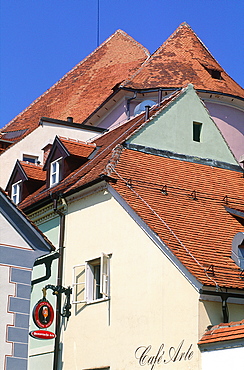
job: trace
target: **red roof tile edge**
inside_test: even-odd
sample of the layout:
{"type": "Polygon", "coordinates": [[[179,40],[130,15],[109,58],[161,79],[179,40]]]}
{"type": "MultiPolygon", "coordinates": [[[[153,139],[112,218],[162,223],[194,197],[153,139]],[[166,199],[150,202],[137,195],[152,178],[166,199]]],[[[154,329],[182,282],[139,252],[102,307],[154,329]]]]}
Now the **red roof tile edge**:
{"type": "Polygon", "coordinates": [[[206,331],[200,340],[199,339],[198,345],[208,344],[213,343],[226,341],[239,339],[244,338],[244,320],[239,321],[227,323],[221,323],[212,327],[206,331]]]}

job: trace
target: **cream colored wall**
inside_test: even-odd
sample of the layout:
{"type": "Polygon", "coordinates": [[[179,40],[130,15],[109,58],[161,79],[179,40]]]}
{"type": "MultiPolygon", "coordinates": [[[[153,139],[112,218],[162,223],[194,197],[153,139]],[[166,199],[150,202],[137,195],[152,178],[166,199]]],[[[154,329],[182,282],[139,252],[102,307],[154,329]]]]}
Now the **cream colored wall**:
{"type": "MultiPolygon", "coordinates": [[[[163,362],[169,359],[169,347],[176,347],[184,340],[182,351],[186,352],[192,343],[193,357],[190,361],[185,360],[167,363],[167,369],[199,369],[200,355],[197,345],[199,339],[198,326],[199,294],[193,287],[134,221],[110,194],[101,191],[69,206],[66,226],[65,285],[70,285],[72,281],[72,266],[97,257],[103,252],[112,254],[111,261],[111,300],[87,305],[72,305],[72,315],[63,333],[63,353],[64,369],[84,369],[109,366],[111,370],[134,369],[140,369],[139,360],[135,358],[135,350],[141,346],[152,346],[147,356],[156,356],[160,345],[164,344],[163,362]]],[[[145,365],[143,369],[151,369],[153,365],[145,365]]],[[[152,368],[161,368],[163,363],[152,368]]]]}
{"type": "Polygon", "coordinates": [[[46,123],[42,127],[41,125],[35,130],[23,139],[7,150],[0,155],[0,186],[5,189],[17,159],[23,160],[23,154],[27,154],[31,155],[38,156],[38,160],[43,164],[43,152],[42,148],[49,143],[53,143],[54,139],[56,135],[86,141],[100,134],[92,131],[84,130],[79,129],[65,126],[60,126],[46,123]]]}
{"type": "MultiPolygon", "coordinates": [[[[222,305],[221,301],[220,299],[213,301],[200,300],[199,304],[199,335],[202,336],[206,329],[208,325],[217,325],[223,322],[222,305]]],[[[231,298],[227,300],[227,305],[229,313],[229,322],[234,321],[238,321],[243,320],[244,316],[243,303],[238,304],[231,302],[231,298]]]]}

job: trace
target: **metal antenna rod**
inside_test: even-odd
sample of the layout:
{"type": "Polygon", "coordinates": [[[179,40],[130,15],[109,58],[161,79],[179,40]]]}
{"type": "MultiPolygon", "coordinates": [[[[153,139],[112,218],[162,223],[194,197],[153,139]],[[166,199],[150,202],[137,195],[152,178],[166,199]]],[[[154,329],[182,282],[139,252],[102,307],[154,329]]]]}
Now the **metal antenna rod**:
{"type": "Polygon", "coordinates": [[[100,25],[99,26],[100,18],[100,5],[99,0],[97,0],[97,47],[99,46],[100,42],[99,37],[100,39],[99,35],[99,31],[100,25]]]}

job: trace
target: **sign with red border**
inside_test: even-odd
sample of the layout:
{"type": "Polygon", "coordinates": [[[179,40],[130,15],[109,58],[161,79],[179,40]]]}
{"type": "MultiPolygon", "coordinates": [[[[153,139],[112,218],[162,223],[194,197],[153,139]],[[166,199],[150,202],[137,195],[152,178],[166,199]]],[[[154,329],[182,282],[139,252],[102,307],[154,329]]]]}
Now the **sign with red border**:
{"type": "Polygon", "coordinates": [[[41,330],[34,330],[29,333],[30,335],[31,336],[36,339],[53,339],[57,336],[53,332],[41,330]]]}
{"type": "Polygon", "coordinates": [[[33,310],[33,319],[36,325],[40,328],[46,328],[50,326],[53,322],[54,318],[54,311],[52,305],[45,299],[40,301],[35,305],[35,306],[33,310]]]}

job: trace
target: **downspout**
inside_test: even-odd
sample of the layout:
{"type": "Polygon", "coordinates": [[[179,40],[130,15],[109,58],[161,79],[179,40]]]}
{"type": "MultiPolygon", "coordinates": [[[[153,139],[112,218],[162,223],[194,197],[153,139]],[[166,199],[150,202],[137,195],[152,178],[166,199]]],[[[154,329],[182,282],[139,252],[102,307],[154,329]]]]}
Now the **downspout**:
{"type": "MultiPolygon", "coordinates": [[[[60,255],[58,263],[57,286],[62,286],[63,280],[63,270],[64,250],[64,246],[65,224],[65,214],[57,208],[58,204],[58,199],[57,197],[53,198],[53,206],[54,212],[58,214],[60,218],[59,241],[59,253],[60,255]]],[[[54,349],[54,351],[53,370],[57,370],[58,368],[59,347],[60,343],[61,325],[61,314],[60,316],[61,309],[61,305],[62,295],[58,293],[57,297],[56,310],[55,335],[56,334],[54,349]]],[[[62,198],[62,202],[67,208],[67,205],[64,198],[62,198]]]]}
{"type": "Polygon", "coordinates": [[[131,100],[134,100],[137,96],[137,91],[135,91],[134,94],[134,96],[130,98],[127,99],[127,118],[129,121],[130,117],[130,104],[131,100]]]}
{"type": "Polygon", "coordinates": [[[229,292],[222,292],[212,291],[201,289],[199,290],[200,294],[205,295],[209,295],[218,296],[220,297],[222,301],[222,305],[223,321],[224,323],[228,323],[229,319],[229,315],[227,303],[227,299],[229,298],[233,298],[244,299],[244,294],[235,293],[229,292]]]}

